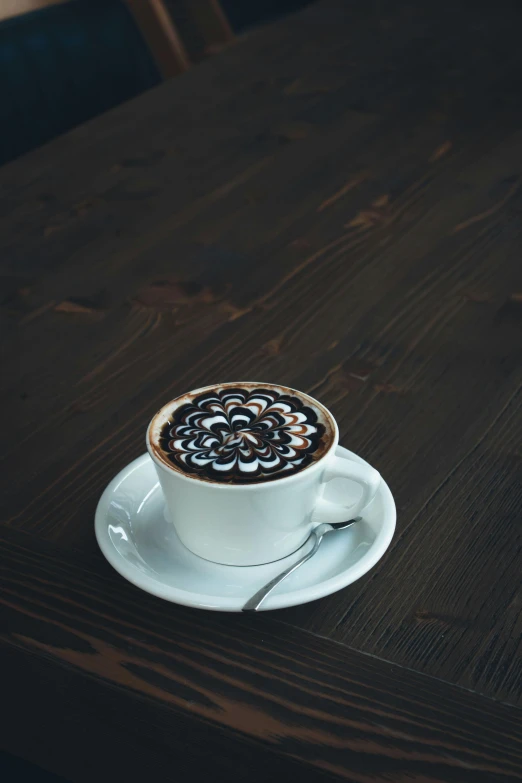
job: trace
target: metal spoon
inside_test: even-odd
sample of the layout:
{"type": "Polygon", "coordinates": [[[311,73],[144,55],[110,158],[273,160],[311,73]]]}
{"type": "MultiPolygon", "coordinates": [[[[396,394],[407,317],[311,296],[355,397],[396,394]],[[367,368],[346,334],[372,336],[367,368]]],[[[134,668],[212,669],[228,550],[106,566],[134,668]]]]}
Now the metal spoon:
{"type": "Polygon", "coordinates": [[[247,601],[242,610],[244,612],[256,612],[267,597],[274,589],[275,587],[304,563],[308,561],[317,551],[325,535],[333,531],[345,529],[362,520],[360,516],[344,522],[336,523],[323,523],[317,526],[312,532],[308,540],[315,539],[313,546],[310,551],[289,567],[266,584],[247,601]]]}

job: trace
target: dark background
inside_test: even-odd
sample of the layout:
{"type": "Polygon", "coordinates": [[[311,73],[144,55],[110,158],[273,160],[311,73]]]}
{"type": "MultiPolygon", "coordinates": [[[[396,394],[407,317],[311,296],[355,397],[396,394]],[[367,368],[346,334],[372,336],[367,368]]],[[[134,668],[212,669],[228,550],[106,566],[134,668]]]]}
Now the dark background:
{"type": "MultiPolygon", "coordinates": [[[[0,165],[14,159],[79,124],[159,84],[162,79],[156,63],[135,22],[122,0],[71,0],[0,22],[0,165]]],[[[235,33],[239,35],[252,28],[305,6],[311,0],[227,0],[222,7],[235,33]]],[[[183,7],[174,0],[168,0],[168,6],[179,33],[194,63],[202,57],[198,49],[199,41],[183,7]]]]}

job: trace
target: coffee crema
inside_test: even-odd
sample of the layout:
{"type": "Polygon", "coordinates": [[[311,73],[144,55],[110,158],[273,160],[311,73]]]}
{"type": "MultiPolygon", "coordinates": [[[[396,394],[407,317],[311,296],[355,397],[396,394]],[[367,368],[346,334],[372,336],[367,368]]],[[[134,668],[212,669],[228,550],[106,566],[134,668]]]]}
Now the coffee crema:
{"type": "Polygon", "coordinates": [[[177,407],[174,400],[172,412],[164,422],[155,440],[167,464],[181,472],[207,481],[233,484],[265,482],[297,473],[324,455],[332,443],[333,431],[326,413],[292,391],[276,387],[246,384],[213,388],[194,395],[187,395],[177,407]]]}

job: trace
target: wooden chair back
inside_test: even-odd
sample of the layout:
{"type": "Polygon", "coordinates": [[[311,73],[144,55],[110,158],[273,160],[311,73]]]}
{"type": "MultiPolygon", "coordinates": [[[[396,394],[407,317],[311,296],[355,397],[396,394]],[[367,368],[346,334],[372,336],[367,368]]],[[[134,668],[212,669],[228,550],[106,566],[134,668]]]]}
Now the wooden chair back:
{"type": "MultiPolygon", "coordinates": [[[[203,53],[207,54],[229,43],[234,36],[218,0],[121,0],[127,5],[153,56],[163,77],[169,78],[182,72],[190,66],[191,59],[182,40],[174,20],[178,16],[186,18],[191,26],[197,29],[203,44],[203,53]]],[[[0,21],[54,5],[68,2],[71,0],[0,0],[0,21]]],[[[199,59],[197,51],[195,59],[199,59]]]]}

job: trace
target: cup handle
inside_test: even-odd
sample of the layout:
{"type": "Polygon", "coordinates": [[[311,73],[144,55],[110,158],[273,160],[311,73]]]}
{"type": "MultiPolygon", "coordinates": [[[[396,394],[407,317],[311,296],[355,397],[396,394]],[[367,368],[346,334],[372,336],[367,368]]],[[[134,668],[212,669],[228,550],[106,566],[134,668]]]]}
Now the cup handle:
{"type": "Polygon", "coordinates": [[[317,523],[326,522],[330,523],[341,522],[358,515],[374,498],[381,480],[380,474],[375,469],[368,465],[359,463],[343,457],[334,456],[324,473],[323,485],[335,478],[347,478],[359,484],[362,489],[362,497],[357,503],[346,506],[328,501],[323,498],[319,498],[314,508],[313,521],[317,523]]]}

